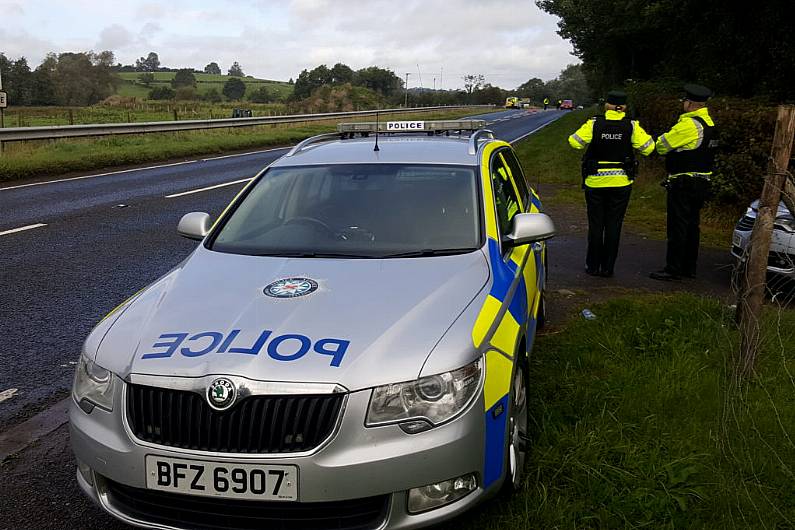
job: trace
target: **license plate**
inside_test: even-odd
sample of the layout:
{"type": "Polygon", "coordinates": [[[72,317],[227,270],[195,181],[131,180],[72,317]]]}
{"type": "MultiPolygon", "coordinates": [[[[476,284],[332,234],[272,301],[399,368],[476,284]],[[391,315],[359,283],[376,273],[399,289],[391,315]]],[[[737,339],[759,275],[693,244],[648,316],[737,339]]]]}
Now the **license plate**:
{"type": "Polygon", "coordinates": [[[734,234],[733,235],[733,246],[742,247],[743,239],[741,235],[736,233],[734,234]]]}
{"type": "Polygon", "coordinates": [[[298,466],[231,463],[223,463],[162,457],[149,455],[145,458],[146,470],[146,487],[150,489],[201,496],[272,501],[297,501],[298,466]]]}

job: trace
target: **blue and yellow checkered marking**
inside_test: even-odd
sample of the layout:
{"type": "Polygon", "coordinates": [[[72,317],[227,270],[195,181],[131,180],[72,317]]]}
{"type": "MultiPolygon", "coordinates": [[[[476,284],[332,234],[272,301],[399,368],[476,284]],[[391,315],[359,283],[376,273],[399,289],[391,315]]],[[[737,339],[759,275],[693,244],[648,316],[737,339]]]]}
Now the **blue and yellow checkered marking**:
{"type": "MultiPolygon", "coordinates": [[[[488,240],[487,245],[492,274],[492,284],[472,332],[474,346],[485,353],[484,407],[485,411],[485,446],[483,477],[484,487],[489,487],[501,478],[504,472],[504,449],[506,440],[509,400],[512,380],[514,360],[512,356],[523,327],[527,328],[528,351],[533,342],[540,299],[539,295],[544,276],[542,252],[536,251],[530,245],[514,248],[506,259],[502,257],[497,226],[497,216],[492,195],[490,160],[494,151],[508,145],[502,142],[493,142],[485,147],[482,160],[481,180],[485,199],[485,221],[488,240]],[[509,294],[515,282],[517,286],[509,300],[509,294]]],[[[529,204],[521,204],[522,210],[536,213],[541,211],[541,201],[532,189],[529,204]]]]}

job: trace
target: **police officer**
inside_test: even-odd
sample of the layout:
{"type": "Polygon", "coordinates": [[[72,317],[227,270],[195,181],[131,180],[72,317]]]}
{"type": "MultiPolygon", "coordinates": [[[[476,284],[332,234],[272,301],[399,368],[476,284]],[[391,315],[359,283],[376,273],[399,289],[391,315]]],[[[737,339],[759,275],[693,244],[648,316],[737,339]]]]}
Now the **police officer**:
{"type": "Polygon", "coordinates": [[[549,98],[547,97],[545,97],[543,101],[544,106],[544,110],[547,110],[549,103],[549,98]]]}
{"type": "Polygon", "coordinates": [[[632,183],[638,170],[634,151],[638,150],[646,157],[654,150],[654,141],[637,121],[628,119],[625,114],[627,95],[622,91],[610,91],[607,96],[604,114],[587,120],[568,140],[574,149],[586,149],[582,162],[582,176],[589,223],[586,274],[608,277],[613,275],[619,245],[621,228],[630,197],[632,183]]]}
{"type": "Polygon", "coordinates": [[[710,191],[710,180],[713,171],[714,153],[717,143],[714,123],[705,104],[712,94],[711,90],[701,85],[686,84],[682,100],[684,113],[680,115],[678,122],[667,132],[656,140],[656,150],[661,155],[665,155],[668,177],[664,185],[667,189],[667,244],[666,265],[662,270],[649,274],[652,279],[669,281],[695,277],[700,235],[700,211],[710,191]]]}

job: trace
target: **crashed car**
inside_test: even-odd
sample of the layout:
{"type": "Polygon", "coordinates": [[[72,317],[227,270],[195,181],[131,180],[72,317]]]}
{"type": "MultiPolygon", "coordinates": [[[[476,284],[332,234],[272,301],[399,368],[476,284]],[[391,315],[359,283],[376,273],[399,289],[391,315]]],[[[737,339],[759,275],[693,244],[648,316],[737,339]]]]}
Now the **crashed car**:
{"type": "MultiPolygon", "coordinates": [[[[772,234],[768,259],[768,271],[780,279],[795,279],[795,218],[782,201],[779,205],[774,222],[774,228],[772,234]]],[[[736,224],[733,236],[731,253],[740,265],[745,262],[752,231],[757,216],[759,200],[750,205],[745,213],[736,224]]]]}
{"type": "Polygon", "coordinates": [[[510,144],[495,139],[480,120],[443,122],[396,122],[341,125],[338,133],[307,139],[253,178],[212,226],[208,214],[193,212],[182,217],[177,232],[202,242],[181,264],[107,315],[86,339],[74,379],[70,427],[79,485],[102,509],[128,524],[153,528],[401,529],[422,527],[450,518],[499,493],[519,488],[528,451],[528,361],[537,327],[543,323],[546,246],[555,229],[534,191],[529,188],[510,144]]]}

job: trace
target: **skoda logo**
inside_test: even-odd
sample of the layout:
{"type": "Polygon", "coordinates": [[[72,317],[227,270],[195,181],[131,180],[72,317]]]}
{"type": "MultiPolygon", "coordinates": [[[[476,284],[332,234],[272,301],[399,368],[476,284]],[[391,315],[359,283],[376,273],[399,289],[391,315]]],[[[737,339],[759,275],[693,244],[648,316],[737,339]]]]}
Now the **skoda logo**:
{"type": "Polygon", "coordinates": [[[235,401],[237,393],[234,385],[228,378],[217,378],[208,386],[207,393],[208,402],[213,409],[220,410],[224,410],[230,407],[235,401]]]}
{"type": "Polygon", "coordinates": [[[267,296],[278,298],[293,298],[303,296],[314,292],[318,287],[318,283],[312,279],[296,277],[298,278],[288,278],[277,280],[265,287],[264,292],[267,296]]]}

